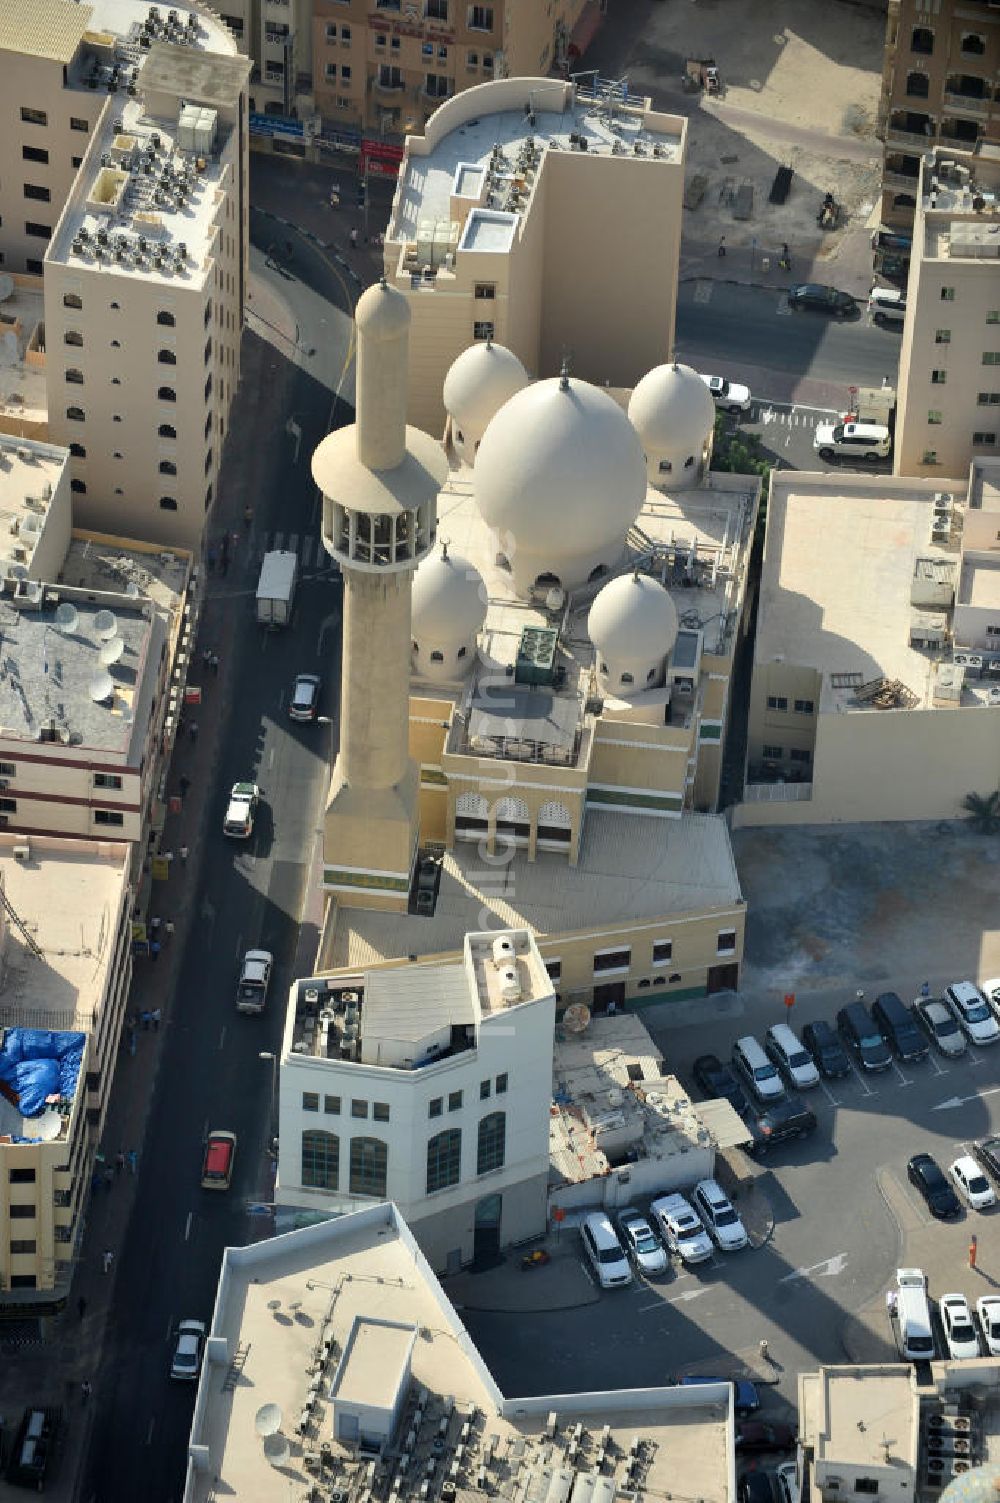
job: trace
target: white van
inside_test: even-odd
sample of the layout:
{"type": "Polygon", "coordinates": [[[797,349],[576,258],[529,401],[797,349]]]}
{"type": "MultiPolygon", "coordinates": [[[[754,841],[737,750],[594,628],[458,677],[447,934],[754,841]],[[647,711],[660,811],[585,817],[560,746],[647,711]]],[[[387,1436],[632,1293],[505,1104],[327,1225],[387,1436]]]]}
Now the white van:
{"type": "Polygon", "coordinates": [[[769,1026],[765,1038],[765,1051],[776,1065],[789,1084],[800,1089],[806,1089],[820,1084],[820,1077],[814,1061],[788,1024],[780,1023],[769,1026]]]}
{"type": "Polygon", "coordinates": [[[895,289],[873,286],[870,292],[867,305],[868,311],[874,322],[901,327],[905,319],[906,307],[906,292],[895,289]]]}
{"type": "Polygon", "coordinates": [[[586,1253],[602,1288],[610,1288],[628,1285],[632,1282],[632,1273],[629,1263],[607,1215],[602,1212],[594,1212],[585,1216],[580,1227],[581,1236],[586,1253]]]}
{"type": "Polygon", "coordinates": [[[927,1280],[922,1270],[915,1268],[902,1268],[897,1270],[895,1308],[898,1325],[898,1340],[900,1351],[904,1358],[911,1361],[930,1360],[935,1357],[935,1344],[927,1295],[927,1280]]]}
{"type": "Polygon", "coordinates": [[[737,1039],[732,1051],[732,1065],[746,1082],[755,1099],[764,1104],[783,1098],[785,1094],[785,1089],[777,1068],[756,1039],[750,1034],[737,1039]]]}

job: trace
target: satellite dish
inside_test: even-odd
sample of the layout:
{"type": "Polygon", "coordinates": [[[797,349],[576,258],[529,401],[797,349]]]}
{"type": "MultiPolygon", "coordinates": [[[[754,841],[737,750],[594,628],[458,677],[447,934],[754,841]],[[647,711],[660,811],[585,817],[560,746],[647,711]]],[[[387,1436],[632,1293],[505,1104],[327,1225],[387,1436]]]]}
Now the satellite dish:
{"type": "Polygon", "coordinates": [[[125,642],[120,636],[114,636],[104,641],[99,651],[99,660],[102,665],[109,666],[119,661],[125,650],[125,642]]]}
{"type": "Polygon", "coordinates": [[[96,613],[93,624],[96,635],[103,640],[107,640],[115,636],[118,630],[116,617],[111,610],[102,609],[96,613]]]}
{"type": "Polygon", "coordinates": [[[254,1422],[254,1427],[257,1434],[262,1437],[269,1437],[275,1435],[280,1429],[282,1418],[282,1410],[278,1404],[273,1402],[262,1405],[256,1412],[254,1422]]]}
{"type": "Polygon", "coordinates": [[[54,614],[54,624],[61,633],[68,635],[76,630],[79,620],[79,614],[76,607],[69,601],[58,604],[54,614]]]}
{"type": "Polygon", "coordinates": [[[290,1443],[284,1435],[278,1434],[265,1436],[263,1444],[264,1456],[272,1467],[278,1467],[287,1462],[290,1456],[290,1443]]]}
{"type": "Polygon", "coordinates": [[[94,675],[90,682],[89,690],[91,698],[95,703],[103,703],[111,699],[114,693],[114,682],[109,673],[105,670],[94,675]]]}
{"type": "Polygon", "coordinates": [[[53,1141],[58,1138],[62,1129],[63,1119],[57,1111],[49,1109],[43,1112],[36,1118],[27,1118],[23,1119],[26,1137],[39,1139],[43,1141],[53,1141]]]}
{"type": "Polygon", "coordinates": [[[567,1008],[562,1017],[562,1025],[570,1034],[582,1034],[588,1026],[591,1019],[590,1009],[584,1003],[574,1003],[567,1008]]]}
{"type": "Polygon", "coordinates": [[[8,576],[17,580],[26,580],[28,577],[28,568],[22,564],[14,564],[8,567],[8,576]]]}

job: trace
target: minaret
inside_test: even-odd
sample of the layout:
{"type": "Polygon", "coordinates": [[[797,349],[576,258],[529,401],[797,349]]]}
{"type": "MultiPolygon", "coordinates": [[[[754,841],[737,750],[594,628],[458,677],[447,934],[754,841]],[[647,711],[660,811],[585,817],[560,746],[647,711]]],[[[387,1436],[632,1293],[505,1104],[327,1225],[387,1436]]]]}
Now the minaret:
{"type": "Polygon", "coordinates": [[[417,843],[419,775],[408,749],[412,574],[435,543],[437,496],[447,477],[448,461],[440,443],[405,423],[410,313],[406,298],[383,281],[364,292],[357,309],[356,424],[328,434],[313,453],[312,474],[323,496],[323,545],[343,569],[344,613],[339,751],[332,775],[324,826],[324,887],[347,905],[406,910],[417,843]]]}

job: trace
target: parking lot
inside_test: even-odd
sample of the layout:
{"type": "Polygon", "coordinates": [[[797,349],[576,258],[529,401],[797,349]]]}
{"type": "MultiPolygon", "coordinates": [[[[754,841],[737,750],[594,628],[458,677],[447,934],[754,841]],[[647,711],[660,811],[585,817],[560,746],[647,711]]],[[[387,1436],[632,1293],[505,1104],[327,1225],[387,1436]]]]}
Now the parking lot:
{"type": "MultiPolygon", "coordinates": [[[[505,1391],[512,1394],[639,1386],[694,1372],[772,1379],[764,1408],[767,1417],[788,1418],[794,1402],[797,1372],[823,1362],[895,1360],[896,1354],[884,1300],[898,1266],[919,1265],[928,1275],[932,1299],[955,1290],[974,1300],[1000,1285],[1000,1212],[965,1211],[952,1223],[935,1222],[906,1178],[906,1162],[916,1152],[929,1151],[944,1169],[974,1141],[1000,1129],[1000,1049],[1000,1043],[949,1061],[932,1051],[925,1061],[862,1077],[858,1072],[803,1093],[819,1120],[815,1135],[777,1149],[762,1162],[761,1185],[774,1225],[764,1245],[732,1253],[661,1280],[602,1293],[586,1307],[518,1317],[467,1310],[463,1315],[505,1391]],[[978,1267],[967,1267],[971,1233],[978,1236],[978,1267]],[[774,1363],[761,1364],[758,1347],[765,1338],[774,1363]]],[[[868,996],[893,987],[909,1003],[926,975],[937,992],[945,981],[997,975],[998,850],[957,830],[946,836],[924,826],[737,834],[736,847],[749,906],[746,987],[740,994],[649,1011],[644,1016],[672,1072],[690,1084],[692,1061],[706,1051],[727,1059],[736,1037],[786,1019],[784,989],[797,994],[789,1020],[797,1031],[814,1018],[830,1019],[862,984],[868,996]],[[763,885],[771,901],[753,902],[763,885]]]]}

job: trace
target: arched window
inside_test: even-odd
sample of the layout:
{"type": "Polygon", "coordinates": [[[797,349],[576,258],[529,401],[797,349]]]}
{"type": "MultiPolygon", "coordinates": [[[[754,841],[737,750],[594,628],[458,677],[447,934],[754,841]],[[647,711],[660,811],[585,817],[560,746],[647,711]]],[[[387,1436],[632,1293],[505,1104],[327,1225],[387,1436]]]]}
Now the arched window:
{"type": "Polygon", "coordinates": [[[71,443],[69,446],[70,455],[75,458],[86,459],[86,449],[84,445],[77,443],[71,443]]]}
{"type": "Polygon", "coordinates": [[[176,321],[174,315],[168,311],[164,310],[158,311],[156,321],[158,325],[171,327],[175,326],[176,321]]]}
{"type": "Polygon", "coordinates": [[[161,496],[159,499],[159,505],[161,509],[172,511],[177,511],[177,500],[169,496],[161,496]]]}
{"type": "Polygon", "coordinates": [[[77,478],[73,478],[70,483],[71,491],[75,494],[86,494],[87,488],[85,482],[77,478]]]}
{"type": "Polygon", "coordinates": [[[303,1132],[301,1140],[301,1184],[306,1187],[328,1190],[337,1190],[339,1177],[339,1137],[325,1130],[310,1130],[303,1132]]]}
{"type": "Polygon", "coordinates": [[[430,1138],[427,1147],[426,1180],[426,1193],[430,1194],[459,1182],[461,1167],[461,1131],[457,1129],[443,1131],[430,1138]]]}
{"type": "Polygon", "coordinates": [[[526,802],[522,799],[515,797],[499,799],[496,805],[496,830],[499,835],[510,836],[516,841],[527,842],[530,831],[530,813],[526,802]]]}
{"type": "Polygon", "coordinates": [[[75,406],[71,406],[66,409],[66,416],[68,420],[81,422],[85,421],[85,412],[81,407],[75,406]]]}
{"type": "Polygon", "coordinates": [[[431,651],[430,658],[431,661],[440,663],[444,661],[444,655],[440,650],[431,651]]]}
{"type": "Polygon", "coordinates": [[[121,348],[120,341],[116,339],[112,339],[111,344],[111,348],[121,348]]]}
{"type": "Polygon", "coordinates": [[[506,1113],[502,1112],[493,1112],[483,1117],[479,1122],[477,1150],[477,1174],[481,1175],[504,1167],[505,1157],[506,1113]]]}
{"type": "Polygon", "coordinates": [[[623,685],[632,685],[634,682],[634,678],[632,674],[628,672],[623,672],[620,676],[620,683],[623,685]]]}
{"type": "Polygon", "coordinates": [[[157,396],[160,401],[176,402],[176,393],[174,389],[167,386],[162,386],[158,388],[157,396]]]}
{"type": "Polygon", "coordinates": [[[356,1137],[351,1140],[349,1190],[351,1194],[385,1198],[387,1178],[387,1146],[384,1141],[371,1137],[356,1137]]]}
{"type": "Polygon", "coordinates": [[[69,346],[82,347],[84,342],[82,334],[76,330],[67,330],[64,334],[64,343],[69,346]]]}
{"type": "Polygon", "coordinates": [[[488,803],[484,796],[472,793],[459,795],[456,801],[456,813],[455,818],[456,838],[473,839],[486,832],[488,827],[488,803]]]}
{"type": "Polygon", "coordinates": [[[157,356],[158,363],[173,366],[177,364],[176,354],[172,351],[168,349],[159,349],[157,356]]]}
{"type": "Polygon", "coordinates": [[[904,193],[894,195],[892,205],[893,209],[910,209],[915,208],[915,196],[904,193]]]}
{"type": "Polygon", "coordinates": [[[672,462],[668,460],[660,460],[658,463],[658,472],[661,474],[669,474],[672,470],[672,462]]]}
{"type": "Polygon", "coordinates": [[[176,429],[171,424],[161,424],[158,428],[158,436],[163,438],[176,439],[177,435],[176,429]]]}
{"type": "Polygon", "coordinates": [[[907,74],[906,92],[908,96],[914,97],[927,98],[929,94],[929,79],[927,73],[916,71],[907,74]]]}
{"type": "Polygon", "coordinates": [[[594,582],[608,573],[608,567],[605,563],[600,563],[592,570],[588,576],[588,582],[594,582]]]}
{"type": "Polygon", "coordinates": [[[81,370],[74,368],[68,368],[65,373],[65,379],[68,384],[84,384],[84,378],[81,370]]]}
{"type": "Polygon", "coordinates": [[[81,297],[74,293],[65,293],[63,297],[63,305],[68,308],[80,310],[83,306],[81,297]]]}
{"type": "Polygon", "coordinates": [[[571,841],[572,824],[570,810],[562,802],[552,801],[543,804],[539,810],[537,822],[537,838],[539,844],[554,843],[564,847],[571,841]]]}
{"type": "Polygon", "coordinates": [[[934,35],[931,29],[924,27],[914,27],[911,34],[911,51],[924,55],[932,55],[934,43],[934,35]]]}
{"type": "Polygon", "coordinates": [[[175,476],[177,473],[177,466],[173,461],[167,460],[163,460],[159,462],[159,473],[166,475],[175,476]]]}

